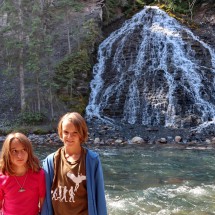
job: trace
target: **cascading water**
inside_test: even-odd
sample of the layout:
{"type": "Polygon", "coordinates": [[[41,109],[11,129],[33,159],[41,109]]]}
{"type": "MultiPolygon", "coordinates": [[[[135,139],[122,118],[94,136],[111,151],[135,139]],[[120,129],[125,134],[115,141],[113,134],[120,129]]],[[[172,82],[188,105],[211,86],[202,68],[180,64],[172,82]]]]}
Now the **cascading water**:
{"type": "Polygon", "coordinates": [[[176,20],[157,7],[145,7],[142,11],[138,13],[131,19],[125,22],[123,26],[112,34],[100,44],[98,52],[98,63],[94,66],[93,73],[94,76],[91,82],[91,93],[89,103],[86,109],[86,114],[88,119],[95,117],[107,121],[121,120],[123,122],[133,124],[173,126],[177,127],[194,126],[207,121],[212,121],[215,116],[215,61],[214,50],[193,34],[190,30],[183,26],[176,20]]]}

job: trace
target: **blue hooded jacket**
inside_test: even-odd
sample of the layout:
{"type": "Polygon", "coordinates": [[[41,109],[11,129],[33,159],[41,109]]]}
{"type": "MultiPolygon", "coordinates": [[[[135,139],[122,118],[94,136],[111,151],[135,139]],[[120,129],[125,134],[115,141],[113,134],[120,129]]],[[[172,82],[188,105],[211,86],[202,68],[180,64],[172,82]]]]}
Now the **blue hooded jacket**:
{"type": "MultiPolygon", "coordinates": [[[[106,201],[105,198],[104,183],[102,167],[98,154],[88,149],[87,148],[86,163],[86,172],[87,184],[88,206],[88,214],[91,215],[107,215],[106,201]]],[[[52,201],[51,196],[51,191],[52,183],[54,175],[54,164],[53,164],[55,152],[51,154],[47,156],[47,157],[43,162],[43,169],[45,170],[46,178],[46,197],[42,208],[41,215],[53,215],[52,201]]]]}

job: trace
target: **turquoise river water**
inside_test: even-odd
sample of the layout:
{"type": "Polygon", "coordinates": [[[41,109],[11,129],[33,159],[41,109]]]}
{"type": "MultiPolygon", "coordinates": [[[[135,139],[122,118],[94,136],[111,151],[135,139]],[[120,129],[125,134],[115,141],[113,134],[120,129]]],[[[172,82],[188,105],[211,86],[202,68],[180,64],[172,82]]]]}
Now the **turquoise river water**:
{"type": "MultiPolygon", "coordinates": [[[[104,147],[92,149],[99,153],[102,162],[104,174],[108,212],[109,215],[208,215],[215,214],[215,150],[179,149],[174,148],[142,147],[132,146],[118,148],[104,147]]],[[[37,154],[41,160],[48,154],[56,150],[56,146],[34,146],[37,154]]]]}

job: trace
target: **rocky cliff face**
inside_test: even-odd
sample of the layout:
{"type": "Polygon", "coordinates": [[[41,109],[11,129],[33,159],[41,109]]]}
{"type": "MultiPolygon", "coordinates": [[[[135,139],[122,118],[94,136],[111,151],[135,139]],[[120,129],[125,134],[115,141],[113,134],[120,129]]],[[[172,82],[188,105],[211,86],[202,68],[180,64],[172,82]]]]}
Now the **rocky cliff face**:
{"type": "Polygon", "coordinates": [[[207,43],[213,47],[214,49],[215,47],[215,7],[215,3],[212,1],[208,1],[202,4],[195,10],[193,20],[197,25],[198,27],[195,29],[193,29],[196,34],[207,43]]]}

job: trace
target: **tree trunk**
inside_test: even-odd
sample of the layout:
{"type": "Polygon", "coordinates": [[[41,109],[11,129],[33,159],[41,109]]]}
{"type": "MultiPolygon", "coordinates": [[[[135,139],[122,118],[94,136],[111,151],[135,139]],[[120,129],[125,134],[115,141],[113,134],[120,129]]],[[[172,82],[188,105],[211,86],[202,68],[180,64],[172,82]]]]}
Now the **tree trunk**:
{"type": "Polygon", "coordinates": [[[37,85],[36,86],[37,100],[37,107],[39,114],[41,111],[41,104],[40,93],[39,80],[39,76],[38,78],[39,74],[38,73],[36,78],[37,80],[36,81],[37,85]]]}
{"type": "Polygon", "coordinates": [[[69,25],[67,31],[68,45],[68,51],[70,55],[71,53],[71,45],[70,38],[70,34],[69,25]]]}
{"type": "Polygon", "coordinates": [[[193,18],[193,9],[196,2],[196,0],[193,0],[188,2],[189,4],[189,8],[191,21],[193,18]]]}
{"type": "MultiPolygon", "coordinates": [[[[24,75],[23,57],[23,46],[21,46],[19,52],[18,70],[19,74],[20,82],[20,89],[21,107],[21,111],[24,111],[26,107],[25,92],[24,75]]],[[[22,0],[18,0],[18,7],[19,5],[18,11],[19,9],[18,17],[20,26],[19,39],[20,44],[24,43],[23,42],[23,37],[24,39],[23,32],[23,15],[21,7],[22,3],[22,0]]]]}
{"type": "Polygon", "coordinates": [[[18,70],[19,70],[20,86],[20,90],[21,106],[21,111],[24,111],[26,107],[25,94],[24,76],[24,69],[22,59],[23,55],[23,51],[22,47],[19,54],[19,58],[20,60],[18,70]]]}
{"type": "Polygon", "coordinates": [[[53,102],[53,98],[51,85],[50,84],[49,89],[50,102],[51,116],[52,121],[54,118],[54,113],[53,102]]]}

